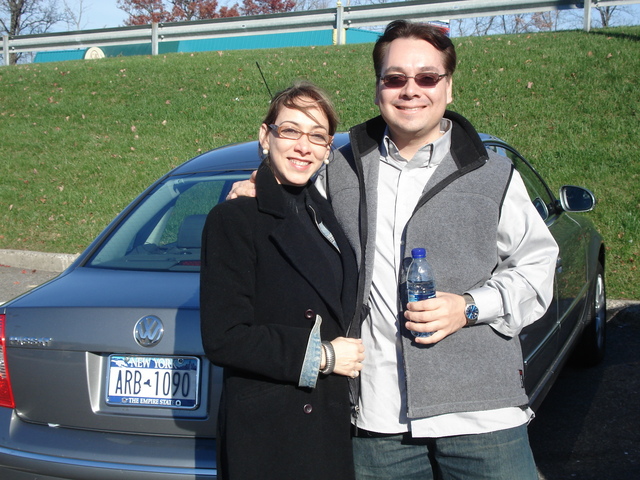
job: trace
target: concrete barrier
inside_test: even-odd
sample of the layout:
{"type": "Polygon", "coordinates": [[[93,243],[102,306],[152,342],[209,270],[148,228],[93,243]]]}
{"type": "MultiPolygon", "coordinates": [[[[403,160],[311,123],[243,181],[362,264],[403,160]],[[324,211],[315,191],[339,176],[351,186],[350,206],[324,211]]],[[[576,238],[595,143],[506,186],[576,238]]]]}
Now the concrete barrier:
{"type": "Polygon", "coordinates": [[[14,250],[0,249],[0,265],[18,268],[38,270],[42,270],[52,272],[63,272],[80,254],[70,254],[52,253],[14,250]]]}

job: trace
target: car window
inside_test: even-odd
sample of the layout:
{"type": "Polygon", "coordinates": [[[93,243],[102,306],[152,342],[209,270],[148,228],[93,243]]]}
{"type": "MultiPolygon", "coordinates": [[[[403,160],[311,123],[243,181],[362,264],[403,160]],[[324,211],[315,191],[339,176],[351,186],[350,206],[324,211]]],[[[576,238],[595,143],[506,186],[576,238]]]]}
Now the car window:
{"type": "Polygon", "coordinates": [[[186,177],[171,177],[159,185],[136,206],[119,224],[86,265],[91,267],[138,270],[199,271],[200,265],[201,234],[207,214],[215,205],[224,200],[233,183],[238,180],[247,178],[250,172],[245,173],[217,175],[194,175],[186,177]]]}
{"type": "Polygon", "coordinates": [[[521,176],[526,187],[531,200],[537,211],[546,222],[549,217],[555,201],[548,188],[528,162],[515,152],[499,145],[487,145],[487,147],[499,154],[505,156],[511,160],[521,176]]]}

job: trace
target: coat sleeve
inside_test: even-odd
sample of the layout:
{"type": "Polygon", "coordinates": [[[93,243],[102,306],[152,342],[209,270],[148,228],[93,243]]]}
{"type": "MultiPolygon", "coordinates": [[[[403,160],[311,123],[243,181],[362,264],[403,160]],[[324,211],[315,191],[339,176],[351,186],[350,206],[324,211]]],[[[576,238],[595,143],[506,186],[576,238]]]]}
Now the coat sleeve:
{"type": "Polygon", "coordinates": [[[280,323],[269,323],[269,312],[260,312],[255,303],[255,290],[258,282],[269,282],[269,278],[256,278],[257,260],[255,214],[238,206],[254,200],[246,199],[239,201],[229,201],[216,206],[209,214],[203,232],[200,286],[201,330],[204,350],[208,358],[216,365],[266,377],[273,380],[298,384],[305,356],[310,333],[309,329],[280,323]]]}

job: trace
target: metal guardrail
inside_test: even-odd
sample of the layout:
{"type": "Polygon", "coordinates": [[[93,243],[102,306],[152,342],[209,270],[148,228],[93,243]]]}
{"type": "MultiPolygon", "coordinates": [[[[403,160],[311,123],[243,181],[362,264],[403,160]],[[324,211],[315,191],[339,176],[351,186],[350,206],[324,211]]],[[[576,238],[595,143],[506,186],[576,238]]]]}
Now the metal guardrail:
{"type": "Polygon", "coordinates": [[[589,31],[591,24],[591,7],[637,4],[640,0],[601,0],[597,1],[555,0],[448,0],[413,1],[343,7],[339,0],[336,8],[279,14],[237,17],[187,22],[167,23],[94,30],[15,36],[4,35],[0,52],[3,56],[5,65],[9,65],[9,53],[21,53],[147,43],[152,43],[152,54],[157,55],[160,42],[287,32],[332,29],[336,30],[336,44],[345,44],[346,32],[348,28],[380,25],[396,19],[434,20],[447,19],[457,19],[570,9],[584,9],[584,30],[589,31]]]}

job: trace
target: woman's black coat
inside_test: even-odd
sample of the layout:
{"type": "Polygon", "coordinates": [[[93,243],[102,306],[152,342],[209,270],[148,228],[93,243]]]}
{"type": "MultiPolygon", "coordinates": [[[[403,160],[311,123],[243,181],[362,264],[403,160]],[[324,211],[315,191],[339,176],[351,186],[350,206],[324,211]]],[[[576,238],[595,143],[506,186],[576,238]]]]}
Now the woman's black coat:
{"type": "Polygon", "coordinates": [[[341,289],[317,240],[326,241],[318,232],[318,238],[286,207],[284,194],[268,168],[264,165],[257,171],[257,198],[241,198],[220,204],[209,213],[203,234],[203,261],[201,277],[201,320],[203,343],[206,354],[213,363],[225,368],[223,390],[218,423],[218,478],[235,480],[274,479],[337,480],[354,478],[350,434],[350,408],[346,376],[320,374],[315,389],[297,387],[311,329],[318,314],[322,317],[321,338],[329,341],[346,334],[355,304],[356,266],[352,251],[328,204],[311,185],[308,194],[325,224],[333,234],[340,249],[344,275],[341,289]]]}

